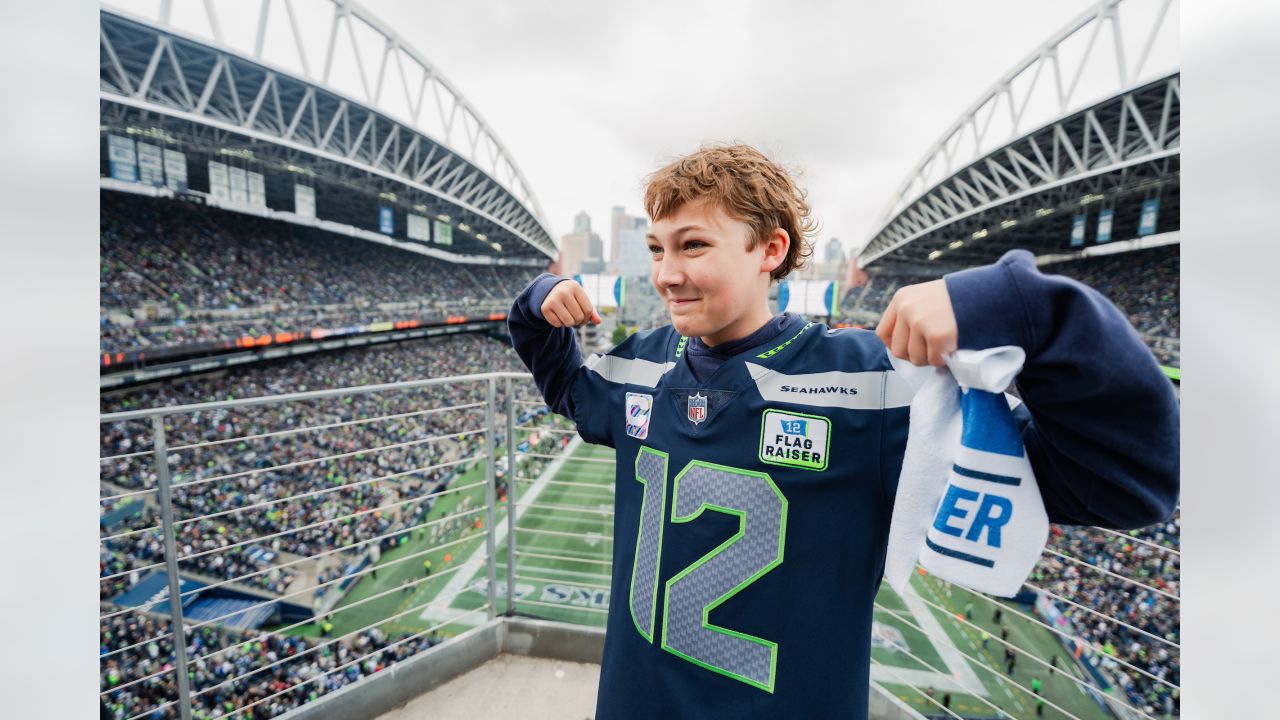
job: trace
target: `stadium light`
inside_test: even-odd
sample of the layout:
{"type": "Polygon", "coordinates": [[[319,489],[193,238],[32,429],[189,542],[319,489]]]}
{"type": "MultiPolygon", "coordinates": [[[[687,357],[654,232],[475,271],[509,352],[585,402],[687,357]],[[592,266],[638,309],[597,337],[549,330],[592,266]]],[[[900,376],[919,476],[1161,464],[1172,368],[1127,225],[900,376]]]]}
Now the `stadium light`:
{"type": "Polygon", "coordinates": [[[449,215],[441,213],[436,216],[439,221],[445,222],[449,222],[451,219],[449,215]]]}
{"type": "Polygon", "coordinates": [[[1035,211],[1036,218],[1045,217],[1054,213],[1056,209],[1052,208],[1040,208],[1035,211]]]}
{"type": "Polygon", "coordinates": [[[470,232],[471,228],[468,224],[464,223],[458,223],[457,228],[465,232],[470,232]]]}
{"type": "Polygon", "coordinates": [[[428,208],[423,204],[416,204],[412,206],[415,211],[426,213],[428,208]]]}
{"type": "Polygon", "coordinates": [[[481,241],[485,241],[487,240],[487,236],[483,233],[478,233],[474,236],[479,240],[481,241]]]}
{"type": "Polygon", "coordinates": [[[1019,222],[1015,219],[1009,219],[1001,222],[1001,229],[1007,229],[1016,226],[1019,222]]]}
{"type": "Polygon", "coordinates": [[[378,194],[380,198],[392,202],[396,202],[398,198],[395,192],[382,192],[378,194]]]}
{"type": "Polygon", "coordinates": [[[985,238],[989,234],[987,229],[984,228],[972,234],[972,239],[976,239],[974,240],[985,238]]]}
{"type": "Polygon", "coordinates": [[[964,240],[957,240],[950,243],[949,248],[952,249],[956,249],[964,245],[964,240]]]}
{"type": "Polygon", "coordinates": [[[1099,201],[1104,199],[1104,194],[1087,194],[1082,196],[1080,200],[1080,205],[1085,205],[1094,202],[1099,201]]]}
{"type": "Polygon", "coordinates": [[[252,150],[240,148],[229,148],[223,147],[218,150],[219,155],[235,157],[252,160],[256,158],[252,150]]]}
{"type": "Polygon", "coordinates": [[[931,261],[936,259],[943,254],[943,250],[935,250],[928,255],[928,259],[931,261]]]}

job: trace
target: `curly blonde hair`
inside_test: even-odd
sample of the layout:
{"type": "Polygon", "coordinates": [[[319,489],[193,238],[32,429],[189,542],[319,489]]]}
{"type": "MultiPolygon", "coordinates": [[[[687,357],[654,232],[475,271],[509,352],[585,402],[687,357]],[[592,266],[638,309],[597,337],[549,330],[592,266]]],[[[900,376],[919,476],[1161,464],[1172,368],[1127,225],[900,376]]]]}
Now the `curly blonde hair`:
{"type": "Polygon", "coordinates": [[[804,191],[798,187],[784,168],[753,147],[744,144],[706,145],[694,153],[678,158],[651,174],[646,181],[644,204],[651,221],[667,218],[688,202],[707,200],[736,220],[746,223],[752,230],[747,249],[752,250],[776,229],[783,229],[791,240],[784,262],[771,272],[772,280],[780,280],[794,270],[801,268],[812,253],[812,236],[817,232],[817,222],[811,217],[804,191]]]}

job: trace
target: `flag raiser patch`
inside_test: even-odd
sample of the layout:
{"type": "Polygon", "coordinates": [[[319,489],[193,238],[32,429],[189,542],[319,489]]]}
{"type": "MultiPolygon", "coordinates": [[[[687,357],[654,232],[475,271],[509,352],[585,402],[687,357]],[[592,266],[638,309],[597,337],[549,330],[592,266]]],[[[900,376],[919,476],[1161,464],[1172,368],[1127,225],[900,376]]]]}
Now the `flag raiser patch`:
{"type": "Polygon", "coordinates": [[[762,417],[759,447],[759,458],[763,463],[819,471],[825,470],[828,465],[830,442],[830,420],[824,417],[771,409],[766,409],[762,417]]]}

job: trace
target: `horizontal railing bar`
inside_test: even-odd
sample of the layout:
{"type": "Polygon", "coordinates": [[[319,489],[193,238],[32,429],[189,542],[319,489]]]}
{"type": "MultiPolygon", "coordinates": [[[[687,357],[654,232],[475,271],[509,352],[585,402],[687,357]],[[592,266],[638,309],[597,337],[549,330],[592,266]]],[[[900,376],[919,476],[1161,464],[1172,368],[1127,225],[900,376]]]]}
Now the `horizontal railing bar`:
{"type": "MultiPolygon", "coordinates": [[[[569,457],[564,459],[564,463],[576,462],[580,462],[602,464],[615,464],[615,460],[611,459],[569,457]]],[[[524,457],[528,457],[554,460],[563,457],[559,455],[524,452],[520,454],[524,457]]]]}
{"type": "Polygon", "coordinates": [[[372,394],[387,391],[400,391],[440,385],[473,382],[478,383],[491,379],[528,379],[532,377],[529,373],[521,373],[500,371],[448,377],[434,378],[312,391],[290,393],[233,400],[160,407],[140,410],[100,414],[99,423],[120,422],[164,416],[206,411],[330,398],[354,395],[372,394]]]}
{"type": "MultiPolygon", "coordinates": [[[[406,642],[416,639],[447,625],[474,612],[487,611],[491,605],[487,602],[478,608],[461,612],[447,620],[387,646],[360,656],[329,670],[325,671],[322,675],[327,676],[340,671],[367,658],[378,652],[383,652],[406,642]]],[[[301,683],[297,683],[287,688],[253,702],[237,709],[225,716],[229,718],[244,712],[257,705],[294,690],[299,685],[312,681],[311,677],[301,683]]]]}
{"type": "Polygon", "coordinates": [[[355,456],[421,445],[444,439],[484,433],[484,429],[475,429],[442,436],[434,436],[398,443],[351,451],[261,468],[247,470],[187,481],[175,484],[176,489],[184,490],[214,482],[264,474],[355,456]]]}
{"type": "Polygon", "coordinates": [[[514,554],[518,557],[533,557],[537,558],[573,562],[612,565],[612,559],[597,559],[582,557],[576,557],[516,550],[514,554]]]}
{"type": "MultiPolygon", "coordinates": [[[[587,539],[584,534],[548,530],[517,527],[517,532],[549,535],[579,539],[587,539]]],[[[609,536],[602,536],[597,540],[608,542],[612,542],[613,538],[609,536]]]]}
{"type": "Polygon", "coordinates": [[[158,488],[153,487],[139,490],[126,492],[120,494],[98,498],[100,503],[145,494],[157,492],[158,488]]]}
{"type": "Polygon", "coordinates": [[[254,509],[259,509],[273,505],[329,494],[370,484],[390,481],[408,474],[413,474],[465,464],[466,459],[462,459],[415,468],[408,470],[368,479],[297,494],[244,506],[233,508],[204,515],[188,518],[175,522],[175,526],[182,526],[190,523],[254,509]]]}
{"type": "MultiPolygon", "coordinates": [[[[997,670],[982,662],[960,649],[953,644],[953,650],[974,665],[991,673],[1006,683],[1018,689],[1069,717],[1079,720],[1079,718],[1041,695],[1011,679],[1000,676],[997,670]]],[[[903,622],[930,638],[937,640],[945,639],[945,632],[943,638],[939,638],[922,628],[918,624],[902,617],[897,613],[878,602],[874,602],[874,606],[897,617],[903,622]]],[[[1023,649],[1023,654],[1033,657],[1029,652],[1023,649]]],[[[1151,716],[1141,712],[1139,713],[1152,720],[1151,716]]],[[[939,672],[936,668],[926,665],[935,671],[939,672]]],[[[924,662],[915,657],[918,662],[924,662]]]]}
{"type": "Polygon", "coordinates": [[[393,503],[363,510],[337,517],[262,536],[258,536],[222,547],[188,555],[178,558],[179,562],[188,561],[215,553],[222,552],[239,547],[296,533],[305,530],[312,529],[350,518],[359,517],[390,508],[398,507],[415,502],[419,502],[421,498],[411,498],[393,503]]]}
{"type": "MultiPolygon", "coordinates": [[[[458,517],[462,517],[484,512],[485,508],[478,509],[455,514],[358,542],[353,545],[329,550],[317,555],[304,557],[281,565],[271,567],[181,593],[180,598],[201,593],[203,591],[239,582],[247,578],[306,562],[312,561],[331,554],[350,551],[353,547],[373,542],[379,542],[383,539],[447,521],[458,517]]],[[[387,567],[447,546],[442,545],[423,551],[419,551],[405,557],[379,565],[374,565],[358,572],[340,576],[334,579],[279,598],[272,599],[271,602],[332,584],[353,577],[362,577],[367,573],[378,567],[387,567]]],[[[99,622],[134,612],[154,612],[149,609],[166,601],[163,600],[145,605],[128,607],[122,610],[99,616],[99,622]]],[[[132,645],[120,648],[101,655],[100,660],[148,642],[166,639],[172,636],[172,632],[167,632],[132,645]]],[[[477,538],[461,538],[456,541],[450,541],[449,546],[477,538]]]]}
{"type": "MultiPolygon", "coordinates": [[[[1027,649],[1018,647],[1005,640],[993,638],[998,642],[1011,648],[1022,652],[1046,667],[1052,667],[1049,663],[1037,658],[1027,649]]],[[[1134,667],[1134,669],[1152,679],[1162,683],[1176,690],[1181,688],[1177,685],[1163,680],[1151,674],[1134,667]]],[[[919,599],[931,607],[943,613],[950,614],[946,609],[918,594],[919,599]]],[[[960,617],[955,617],[956,621],[975,629],[982,630],[977,625],[960,617]]],[[[1111,657],[1110,659],[1115,660],[1128,667],[1133,667],[1118,658],[1111,657]]],[[[1102,692],[1102,688],[1090,685],[1092,687],[1102,692]]],[[[1125,704],[1131,709],[1138,710],[1125,704]]]]}
{"type": "Polygon", "coordinates": [[[515,506],[537,509],[556,511],[582,512],[613,516],[615,511],[608,510],[594,509],[582,506],[551,504],[525,503],[517,502],[515,506]]]}
{"type": "Polygon", "coordinates": [[[545,432],[563,434],[571,434],[575,435],[579,432],[575,429],[567,429],[526,426],[514,426],[513,429],[515,430],[531,432],[545,432]]]}
{"type": "Polygon", "coordinates": [[[871,658],[871,665],[883,668],[884,670],[897,679],[897,684],[907,687],[941,709],[949,716],[958,720],[966,720],[952,711],[942,703],[915,685],[905,680],[894,667],[871,658]]]}
{"type": "MultiPolygon", "coordinates": [[[[220,581],[195,589],[180,593],[180,598],[233,583],[248,578],[320,559],[327,556],[350,551],[357,547],[395,536],[484,511],[482,507],[472,510],[453,514],[356,542],[351,545],[334,548],[266,568],[234,578],[220,581]]],[[[449,488],[410,500],[417,501],[464,491],[484,485],[484,480],[475,483],[449,488]]],[[[128,613],[135,608],[126,609],[99,616],[100,621],[128,613]]],[[[178,561],[186,560],[185,556],[178,561]]]]}
{"type": "Polygon", "coordinates": [[[235,442],[241,442],[297,434],[305,432],[366,424],[384,420],[408,418],[446,412],[484,407],[485,402],[475,402],[446,407],[401,413],[347,421],[275,431],[261,434],[174,446],[167,449],[174,451],[193,449],[213,446],[235,442]]]}
{"type": "Polygon", "coordinates": [[[534,576],[523,575],[519,573],[513,573],[514,578],[518,580],[525,580],[537,582],[560,584],[567,584],[601,590],[611,590],[610,586],[572,580],[543,578],[534,576]]]}
{"type": "Polygon", "coordinates": [[[1105,569],[1082,560],[1077,559],[1045,547],[1044,553],[1050,554],[1071,562],[1091,568],[1097,571],[1131,584],[1135,586],[1143,588],[1172,600],[1176,601],[1180,601],[1179,597],[1170,593],[1105,569]]]}
{"type": "Polygon", "coordinates": [[[541,606],[563,610],[578,610],[592,612],[600,614],[607,614],[608,608],[596,608],[585,606],[571,605],[567,605],[530,600],[518,600],[516,606],[529,605],[541,606]]]}
{"type": "Polygon", "coordinates": [[[1154,634],[1150,632],[1129,624],[1122,620],[1075,602],[1040,586],[1024,581],[1025,586],[1043,593],[1052,598],[1069,604],[1079,609],[1127,628],[1180,651],[1180,644],[1154,634]]]}
{"type": "MultiPolygon", "coordinates": [[[[192,699],[228,683],[254,675],[277,665],[329,646],[340,641],[409,614],[421,611],[440,601],[441,596],[437,596],[422,604],[412,607],[361,628],[349,632],[267,665],[225,680],[220,683],[201,690],[192,694],[192,699]]],[[[451,600],[461,594],[472,590],[474,586],[469,585],[449,595],[446,599],[451,600]]],[[[468,614],[476,611],[470,610],[463,614],[468,614]]]]}
{"type": "Polygon", "coordinates": [[[528,483],[543,483],[551,485],[556,485],[578,487],[600,490],[609,493],[615,492],[615,487],[611,484],[600,484],[572,481],[548,480],[541,480],[518,476],[516,478],[517,482],[528,483]]]}

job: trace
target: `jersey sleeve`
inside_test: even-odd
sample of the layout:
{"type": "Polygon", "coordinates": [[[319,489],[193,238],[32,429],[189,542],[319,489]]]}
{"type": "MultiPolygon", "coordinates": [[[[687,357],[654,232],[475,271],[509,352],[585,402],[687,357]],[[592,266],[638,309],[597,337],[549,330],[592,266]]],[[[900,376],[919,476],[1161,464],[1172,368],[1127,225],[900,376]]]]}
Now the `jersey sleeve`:
{"type": "Polygon", "coordinates": [[[1026,404],[1014,411],[1051,522],[1132,529],[1162,521],[1174,512],[1179,492],[1179,406],[1171,384],[1122,313],[1098,292],[1067,277],[1040,274],[1029,251],[1013,250],[995,264],[946,275],[945,280],[957,320],[961,350],[1016,345],[1026,350],[1027,361],[1014,384],[1026,404]]]}
{"type": "Polygon", "coordinates": [[[574,421],[580,435],[588,442],[613,446],[608,437],[608,410],[610,406],[606,389],[598,387],[600,380],[584,363],[574,332],[571,328],[555,328],[541,315],[540,308],[553,286],[568,279],[545,273],[534,280],[516,299],[508,316],[508,327],[516,353],[533,375],[535,382],[547,405],[552,411],[574,421]]]}

